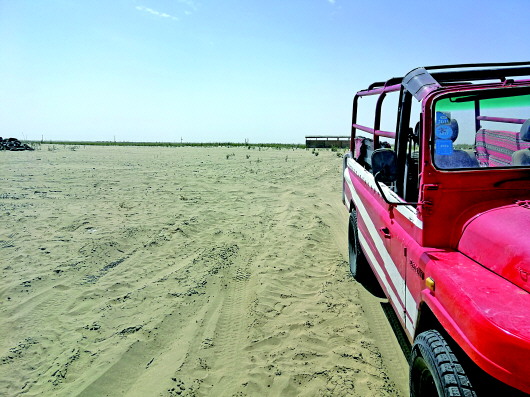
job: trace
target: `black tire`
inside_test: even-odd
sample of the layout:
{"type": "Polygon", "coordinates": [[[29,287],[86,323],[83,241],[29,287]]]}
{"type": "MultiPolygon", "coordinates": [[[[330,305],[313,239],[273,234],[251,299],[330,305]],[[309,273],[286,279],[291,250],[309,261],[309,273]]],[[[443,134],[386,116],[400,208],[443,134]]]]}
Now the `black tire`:
{"type": "Polygon", "coordinates": [[[359,232],[357,224],[357,217],[356,210],[353,209],[350,214],[349,218],[348,237],[348,246],[349,258],[350,270],[352,275],[355,279],[359,279],[366,270],[366,261],[364,255],[360,246],[358,235],[359,232]]]}
{"type": "Polygon", "coordinates": [[[412,350],[410,368],[410,397],[453,397],[457,396],[466,397],[476,397],[476,394],[464,370],[453,352],[442,335],[438,331],[430,330],[417,335],[412,350]]]}

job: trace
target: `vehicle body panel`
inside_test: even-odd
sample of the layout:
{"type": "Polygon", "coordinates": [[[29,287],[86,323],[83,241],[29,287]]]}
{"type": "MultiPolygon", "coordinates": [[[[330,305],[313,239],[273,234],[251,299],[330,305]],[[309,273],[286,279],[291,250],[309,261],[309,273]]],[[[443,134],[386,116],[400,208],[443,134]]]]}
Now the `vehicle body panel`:
{"type": "Polygon", "coordinates": [[[526,392],[530,391],[530,360],[530,320],[522,309],[530,306],[530,294],[506,280],[501,279],[494,273],[461,254],[457,252],[438,252],[429,255],[432,259],[426,267],[426,273],[435,280],[444,280],[437,284],[434,292],[427,289],[422,290],[422,300],[428,305],[446,330],[473,361],[488,373],[510,385],[526,392]]]}
{"type": "Polygon", "coordinates": [[[530,270],[530,246],[528,236],[529,231],[527,228],[530,223],[530,207],[527,201],[522,201],[515,204],[496,208],[485,212],[474,217],[466,225],[459,246],[459,251],[479,263],[528,292],[530,292],[530,282],[529,278],[530,270]]]}

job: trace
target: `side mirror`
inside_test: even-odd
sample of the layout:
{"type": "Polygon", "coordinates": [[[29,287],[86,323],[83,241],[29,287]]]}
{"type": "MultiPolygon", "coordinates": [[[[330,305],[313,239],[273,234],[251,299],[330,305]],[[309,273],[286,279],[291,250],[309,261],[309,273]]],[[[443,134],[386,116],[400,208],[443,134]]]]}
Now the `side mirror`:
{"type": "Polygon", "coordinates": [[[384,148],[382,149],[378,149],[373,152],[371,157],[372,165],[372,170],[375,176],[376,182],[389,183],[395,182],[397,178],[397,157],[395,152],[390,149],[384,148]]]}

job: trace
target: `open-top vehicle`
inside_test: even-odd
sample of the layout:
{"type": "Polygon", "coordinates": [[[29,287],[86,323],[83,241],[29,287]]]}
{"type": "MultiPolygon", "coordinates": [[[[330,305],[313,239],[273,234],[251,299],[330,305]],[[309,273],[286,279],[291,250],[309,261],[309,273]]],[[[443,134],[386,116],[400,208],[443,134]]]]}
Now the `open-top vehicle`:
{"type": "Polygon", "coordinates": [[[354,96],[350,151],[344,156],[343,199],[349,213],[349,261],[353,276],[361,280],[364,272],[371,268],[394,310],[412,345],[410,364],[411,396],[475,396],[490,395],[491,390],[501,390],[507,396],[530,393],[530,179],[530,62],[496,64],[449,65],[419,68],[402,77],[372,84],[354,96]],[[374,98],[370,115],[373,123],[359,123],[359,105],[374,98]],[[396,105],[389,111],[396,130],[390,131],[381,127],[388,119],[388,107],[382,106],[390,95],[395,95],[396,105]],[[359,132],[369,133],[363,138],[359,132]]]}

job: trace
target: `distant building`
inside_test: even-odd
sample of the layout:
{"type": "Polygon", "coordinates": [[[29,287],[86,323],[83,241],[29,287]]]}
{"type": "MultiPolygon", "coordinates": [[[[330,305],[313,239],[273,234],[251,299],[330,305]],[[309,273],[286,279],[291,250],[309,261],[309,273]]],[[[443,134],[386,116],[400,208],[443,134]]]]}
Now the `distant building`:
{"type": "Polygon", "coordinates": [[[330,148],[334,147],[339,148],[350,148],[350,136],[306,136],[306,148],[330,148]]]}

